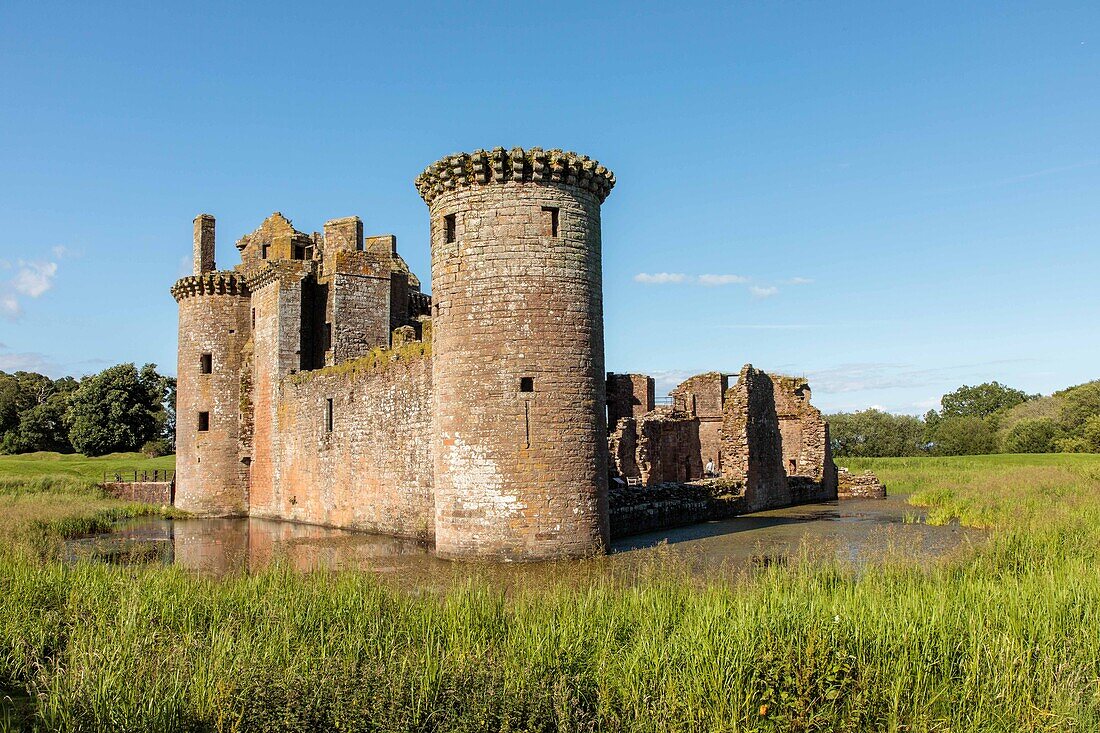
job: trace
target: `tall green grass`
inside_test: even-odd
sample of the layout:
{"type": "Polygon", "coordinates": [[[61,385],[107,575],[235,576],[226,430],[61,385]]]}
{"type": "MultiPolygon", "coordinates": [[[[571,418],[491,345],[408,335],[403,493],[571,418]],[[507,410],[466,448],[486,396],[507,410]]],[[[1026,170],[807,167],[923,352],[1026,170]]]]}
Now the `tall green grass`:
{"type": "Polygon", "coordinates": [[[630,577],[561,571],[559,580],[502,588],[473,574],[438,591],[409,592],[364,573],[299,574],[279,565],[256,574],[215,581],[169,567],[127,568],[42,561],[13,541],[0,541],[0,687],[24,701],[22,724],[48,730],[681,731],[1087,731],[1100,729],[1100,479],[1098,458],[1043,466],[991,459],[961,467],[938,458],[906,468],[928,506],[968,522],[974,515],[992,527],[989,540],[960,558],[923,567],[901,562],[854,570],[805,550],[799,562],[761,569],[755,575],[699,578],[667,551],[659,550],[630,577]],[[1047,482],[1018,486],[1018,477],[1035,482],[1044,466],[1054,471],[1047,482]],[[1054,509],[1053,499],[1067,501],[1067,511],[1054,509]],[[963,508],[981,498],[980,512],[963,508]]]}

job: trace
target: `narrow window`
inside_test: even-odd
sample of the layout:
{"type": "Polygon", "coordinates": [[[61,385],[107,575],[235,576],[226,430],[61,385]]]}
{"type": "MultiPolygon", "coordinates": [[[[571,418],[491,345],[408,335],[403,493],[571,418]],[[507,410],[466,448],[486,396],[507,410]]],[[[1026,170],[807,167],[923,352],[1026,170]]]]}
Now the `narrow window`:
{"type": "Polygon", "coordinates": [[[200,360],[200,374],[212,374],[212,353],[202,353],[200,360]]]}
{"type": "Polygon", "coordinates": [[[531,448],[530,431],[530,400],[524,400],[525,410],[525,448],[531,448]]]}
{"type": "Polygon", "coordinates": [[[533,377],[521,377],[520,384],[520,392],[526,393],[530,393],[534,392],[534,382],[533,377]]]}
{"type": "Polygon", "coordinates": [[[323,327],[322,336],[322,351],[329,351],[332,347],[332,325],[330,322],[326,322],[323,327]]]}
{"type": "Polygon", "coordinates": [[[209,430],[209,412],[199,412],[198,417],[198,432],[205,432],[209,430]]]}
{"type": "Polygon", "coordinates": [[[444,217],[445,237],[445,243],[454,243],[456,240],[456,214],[449,214],[444,217]]]}
{"type": "Polygon", "coordinates": [[[251,312],[251,326],[254,330],[255,329],[256,321],[256,309],[252,307],[251,312]]]}
{"type": "Polygon", "coordinates": [[[326,398],[325,417],[326,432],[332,433],[334,424],[334,409],[333,398],[326,398]]]}
{"type": "Polygon", "coordinates": [[[792,475],[796,474],[797,468],[797,464],[796,459],[789,459],[788,464],[789,466],[788,475],[792,475]]]}
{"type": "Polygon", "coordinates": [[[547,236],[558,237],[559,229],[559,207],[542,207],[544,222],[544,230],[547,236]]]}
{"type": "Polygon", "coordinates": [[[268,259],[270,245],[265,243],[262,247],[261,255],[264,260],[268,259]]]}

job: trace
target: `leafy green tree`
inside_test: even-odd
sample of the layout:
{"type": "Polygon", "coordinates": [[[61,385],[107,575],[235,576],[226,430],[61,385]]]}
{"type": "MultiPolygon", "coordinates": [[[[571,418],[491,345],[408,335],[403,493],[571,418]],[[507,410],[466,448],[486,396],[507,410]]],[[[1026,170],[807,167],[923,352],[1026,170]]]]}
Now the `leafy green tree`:
{"type": "Polygon", "coordinates": [[[944,418],[961,417],[972,417],[987,418],[1028,400],[1029,396],[1021,390],[1011,388],[994,381],[974,386],[965,385],[942,397],[940,416],[944,418]]]}
{"type": "Polygon", "coordinates": [[[1057,394],[1062,397],[1062,406],[1060,418],[1064,430],[1072,436],[1080,436],[1087,421],[1091,418],[1100,414],[1100,381],[1095,381],[1068,389],[1057,394]]]}
{"type": "Polygon", "coordinates": [[[140,371],[131,363],[108,368],[96,375],[85,378],[71,396],[67,417],[71,425],[69,436],[73,448],[91,457],[112,452],[137,450],[148,441],[156,437],[164,422],[163,416],[166,387],[164,378],[156,372],[156,366],[148,363],[140,371]]]}
{"type": "Polygon", "coordinates": [[[914,456],[924,453],[924,425],[919,418],[909,415],[895,415],[872,409],[859,412],[834,414],[828,417],[833,452],[835,456],[846,457],[914,456]]]}
{"type": "Polygon", "coordinates": [[[941,417],[933,432],[933,452],[937,455],[977,455],[993,453],[996,448],[996,436],[988,421],[978,416],[941,417]]]}
{"type": "Polygon", "coordinates": [[[0,451],[7,453],[20,453],[34,451],[71,451],[67,437],[68,427],[64,419],[69,395],[78,384],[70,376],[53,381],[47,376],[31,372],[17,372],[13,375],[0,375],[0,422],[5,427],[0,438],[0,451]]]}
{"type": "Polygon", "coordinates": [[[1001,448],[1004,453],[1046,453],[1054,451],[1054,441],[1060,434],[1059,422],[1049,418],[1023,419],[1015,423],[1004,435],[1001,441],[1001,448]]]}

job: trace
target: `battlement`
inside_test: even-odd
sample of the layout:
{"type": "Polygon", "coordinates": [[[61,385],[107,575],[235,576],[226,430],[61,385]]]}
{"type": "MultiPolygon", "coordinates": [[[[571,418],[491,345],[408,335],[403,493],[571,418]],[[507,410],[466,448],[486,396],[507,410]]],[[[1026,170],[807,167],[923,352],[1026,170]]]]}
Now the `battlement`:
{"type": "Polygon", "coordinates": [[[539,148],[524,149],[516,147],[509,150],[498,147],[490,151],[480,149],[470,153],[461,153],[447,156],[432,164],[416,179],[415,184],[422,198],[430,205],[436,197],[446,191],[476,186],[514,182],[556,183],[574,186],[593,193],[602,204],[615,184],[614,174],[605,167],[589,157],[558,149],[546,150],[539,148]]]}
{"type": "Polygon", "coordinates": [[[171,287],[170,292],[178,303],[185,298],[209,295],[236,295],[245,296],[249,295],[250,290],[243,276],[239,273],[231,271],[217,271],[181,278],[171,287]]]}

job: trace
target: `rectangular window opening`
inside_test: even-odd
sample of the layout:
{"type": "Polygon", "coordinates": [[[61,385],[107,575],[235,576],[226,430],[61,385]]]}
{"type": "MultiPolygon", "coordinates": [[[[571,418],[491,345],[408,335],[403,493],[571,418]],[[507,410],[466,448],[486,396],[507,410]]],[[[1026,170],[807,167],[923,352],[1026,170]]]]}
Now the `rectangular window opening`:
{"type": "Polygon", "coordinates": [[[521,377],[520,382],[520,392],[527,393],[534,393],[534,377],[521,377]]]}
{"type": "Polygon", "coordinates": [[[270,245],[267,244],[262,245],[261,255],[264,260],[268,259],[270,245]]]}
{"type": "Polygon", "coordinates": [[[329,321],[323,324],[322,337],[322,351],[329,351],[332,347],[332,325],[329,321]]]}
{"type": "Polygon", "coordinates": [[[292,250],[292,259],[297,260],[305,260],[305,248],[299,245],[295,245],[292,250]]]}
{"type": "Polygon", "coordinates": [[[789,469],[788,474],[792,475],[796,474],[797,470],[797,463],[796,459],[789,459],[788,463],[789,469]]]}
{"type": "Polygon", "coordinates": [[[444,217],[445,239],[445,243],[454,243],[456,240],[456,214],[449,214],[444,217]]]}
{"type": "Polygon", "coordinates": [[[313,260],[313,255],[314,249],[313,246],[304,248],[304,260],[313,260]]]}
{"type": "Polygon", "coordinates": [[[333,398],[326,398],[325,415],[326,432],[330,433],[333,432],[334,422],[334,403],[333,398]]]}
{"type": "Polygon", "coordinates": [[[542,210],[544,217],[544,228],[548,236],[557,238],[559,235],[559,207],[547,207],[543,206],[542,210]]]}
{"type": "Polygon", "coordinates": [[[200,360],[200,374],[212,374],[212,353],[202,353],[200,360]]]}
{"type": "Polygon", "coordinates": [[[205,432],[209,430],[210,418],[209,412],[198,412],[198,432],[205,432]]]}

